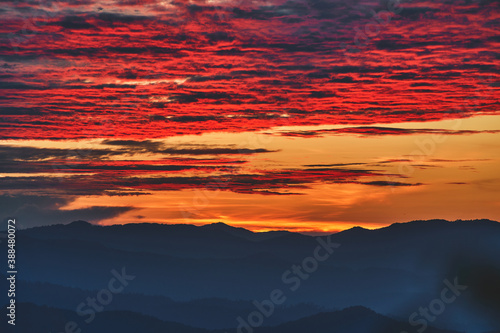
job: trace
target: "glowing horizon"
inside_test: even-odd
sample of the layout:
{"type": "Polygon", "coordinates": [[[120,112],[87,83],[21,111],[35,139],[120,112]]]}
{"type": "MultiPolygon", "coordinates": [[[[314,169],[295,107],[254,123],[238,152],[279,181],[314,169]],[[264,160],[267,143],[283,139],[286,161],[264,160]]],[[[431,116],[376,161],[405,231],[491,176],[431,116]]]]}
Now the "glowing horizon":
{"type": "Polygon", "coordinates": [[[359,2],[284,0],[240,1],[86,1],[72,2],[62,0],[47,6],[8,1],[1,13],[2,25],[0,144],[2,191],[0,195],[6,216],[16,216],[28,226],[86,220],[96,224],[148,222],[205,224],[216,221],[257,230],[282,229],[324,233],[356,226],[375,228],[399,221],[440,218],[451,220],[485,218],[500,220],[500,113],[498,95],[498,12],[495,3],[369,0],[359,2]]]}
{"type": "MultiPolygon", "coordinates": [[[[60,193],[67,199],[56,208],[62,213],[112,207],[120,212],[111,217],[90,221],[102,225],[145,222],[200,225],[218,222],[247,228],[253,231],[286,230],[310,233],[336,232],[357,226],[371,229],[403,221],[440,218],[451,220],[481,218],[500,219],[500,199],[489,196],[488,185],[494,191],[497,185],[489,179],[494,179],[500,163],[495,145],[488,147],[500,137],[500,116],[484,116],[472,118],[421,123],[402,123],[386,127],[399,130],[393,133],[380,132],[380,127],[371,127],[369,132],[320,132],[331,127],[277,128],[260,132],[238,133],[207,133],[202,135],[171,137],[163,140],[143,141],[78,140],[82,154],[70,155],[77,141],[4,141],[4,146],[30,149],[47,153],[35,161],[39,166],[24,173],[3,174],[8,179],[33,179],[60,188],[51,190],[29,189],[10,191],[10,194],[51,195],[60,193]],[[314,131],[318,136],[288,136],[281,133],[297,132],[314,131]],[[93,178],[95,183],[73,182],[83,176],[93,178]],[[53,173],[36,173],[41,167],[54,169],[53,173]],[[235,142],[250,142],[255,146],[231,145],[235,142]],[[65,158],[62,164],[53,155],[62,154],[65,158]],[[471,197],[477,197],[474,208],[469,203],[471,197]],[[478,151],[470,148],[478,146],[486,146],[478,151]],[[447,201],[441,198],[446,193],[447,201]]],[[[34,159],[27,159],[26,165],[34,163],[34,159]]],[[[336,127],[336,129],[360,127],[336,127]]]]}

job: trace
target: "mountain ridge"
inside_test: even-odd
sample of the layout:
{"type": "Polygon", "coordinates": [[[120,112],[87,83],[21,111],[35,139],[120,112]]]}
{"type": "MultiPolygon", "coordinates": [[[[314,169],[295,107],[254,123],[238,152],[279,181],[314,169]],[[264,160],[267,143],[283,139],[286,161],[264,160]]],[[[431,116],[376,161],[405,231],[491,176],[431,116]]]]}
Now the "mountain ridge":
{"type": "Polygon", "coordinates": [[[179,301],[207,298],[224,298],[230,300],[263,300],[268,298],[270,291],[279,288],[287,292],[288,305],[308,303],[328,309],[339,309],[354,305],[361,305],[394,318],[405,318],[438,295],[445,279],[458,281],[468,285],[468,294],[454,305],[462,315],[452,319],[453,310],[445,312],[434,325],[459,330],[464,324],[475,328],[467,333],[480,333],[500,326],[496,318],[484,318],[488,313],[464,316],[468,304],[500,308],[500,294],[496,292],[496,277],[500,275],[500,223],[489,220],[460,220],[453,222],[442,220],[431,220],[395,224],[375,230],[355,228],[326,236],[316,237],[291,232],[257,233],[221,224],[198,227],[193,225],[135,224],[104,226],[95,226],[87,222],[77,221],[71,224],[40,227],[18,231],[19,242],[18,255],[23,264],[23,270],[19,272],[19,280],[54,284],[98,291],[110,278],[110,271],[124,268],[138,278],[127,288],[127,293],[164,296],[179,301]],[[328,253],[321,245],[331,243],[341,244],[306,277],[300,281],[300,289],[292,293],[290,287],[294,285],[289,278],[296,275],[286,273],[314,257],[315,253],[323,256],[328,253]],[[490,326],[482,324],[486,320],[493,322],[490,326]],[[261,234],[272,237],[259,238],[261,234]]]}
{"type": "MultiPolygon", "coordinates": [[[[64,329],[69,322],[73,322],[75,327],[84,328],[91,328],[93,333],[115,332],[130,333],[136,333],[140,328],[140,332],[155,333],[173,332],[178,333],[219,333],[244,332],[235,328],[211,330],[193,327],[175,322],[161,320],[150,316],[128,311],[104,311],[97,314],[94,320],[87,324],[72,311],[46,306],[42,306],[31,303],[18,303],[17,308],[33,320],[17,320],[16,325],[16,330],[21,332],[52,331],[59,328],[64,329]]],[[[397,333],[406,328],[410,328],[408,323],[401,322],[379,314],[368,308],[361,306],[355,306],[332,312],[324,312],[272,327],[264,326],[251,329],[251,332],[260,333],[303,333],[305,327],[308,333],[331,333],[334,326],[336,333],[366,333],[366,327],[370,328],[369,333],[384,333],[393,332],[397,333]]],[[[457,331],[437,329],[430,326],[426,328],[426,333],[460,333],[457,331]]],[[[1,321],[0,327],[5,329],[9,326],[6,321],[1,321]]]]}
{"type": "MultiPolygon", "coordinates": [[[[236,234],[239,232],[249,234],[300,234],[305,236],[314,237],[306,234],[285,230],[272,230],[259,232],[255,232],[242,227],[233,226],[223,222],[217,222],[198,226],[193,224],[187,224],[151,223],[146,222],[122,224],[102,225],[94,224],[81,220],[77,220],[66,224],[55,224],[22,229],[20,230],[43,230],[41,229],[65,226],[73,228],[82,228],[97,227],[106,228],[150,226],[156,228],[160,227],[169,228],[173,230],[178,229],[187,229],[195,230],[199,229],[206,230],[232,232],[236,234]]],[[[323,234],[326,235],[334,235],[349,232],[366,232],[399,228],[406,226],[428,226],[430,222],[435,225],[464,224],[468,224],[472,223],[477,224],[482,223],[492,225],[500,225],[499,221],[487,219],[471,219],[467,220],[459,219],[455,220],[435,219],[427,220],[413,220],[405,222],[397,222],[378,228],[370,229],[359,226],[357,226],[337,232],[323,234]]]]}

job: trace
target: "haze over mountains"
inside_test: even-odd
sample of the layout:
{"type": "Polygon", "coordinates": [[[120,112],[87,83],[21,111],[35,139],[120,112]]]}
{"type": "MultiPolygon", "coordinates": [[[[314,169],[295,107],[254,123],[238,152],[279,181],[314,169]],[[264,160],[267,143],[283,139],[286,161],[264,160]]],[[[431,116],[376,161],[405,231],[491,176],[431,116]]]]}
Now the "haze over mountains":
{"type": "MultiPolygon", "coordinates": [[[[257,333],[302,333],[306,331],[313,333],[364,333],[368,332],[377,333],[399,332],[407,327],[406,323],[394,320],[376,313],[364,307],[353,307],[341,311],[321,313],[284,324],[271,327],[260,327],[253,331],[257,333]]],[[[227,329],[211,330],[196,328],[172,322],[164,322],[153,317],[126,311],[107,311],[100,314],[89,327],[89,331],[96,333],[107,333],[111,332],[132,333],[140,332],[161,333],[167,332],[184,333],[225,333],[236,330],[227,329]]],[[[54,326],[63,328],[69,322],[78,322],[78,317],[73,311],[57,309],[26,303],[20,305],[21,311],[31,318],[31,321],[23,321],[18,327],[19,331],[26,332],[51,332],[54,326]]],[[[458,333],[457,331],[443,330],[430,327],[425,332],[432,333],[458,333]]],[[[0,327],[7,328],[5,323],[1,322],[0,327]]],[[[85,330],[85,325],[80,328],[85,330]]]]}
{"type": "MultiPolygon", "coordinates": [[[[100,332],[111,327],[114,318],[121,318],[119,332],[133,332],[129,328],[147,321],[149,332],[163,332],[174,322],[187,326],[175,332],[206,332],[210,330],[235,330],[238,324],[236,317],[246,318],[256,308],[253,300],[263,304],[273,290],[280,289],[286,298],[263,322],[260,332],[386,332],[415,331],[421,326],[408,324],[408,317],[440,296],[446,280],[468,287],[427,327],[426,332],[444,332],[429,327],[472,333],[481,333],[500,329],[500,291],[498,285],[500,278],[500,223],[488,220],[458,221],[431,220],[396,224],[376,230],[355,228],[328,236],[315,237],[284,231],[257,233],[219,223],[200,227],[188,225],[131,224],[102,227],[79,221],[68,224],[18,230],[19,290],[17,300],[29,316],[42,317],[44,311],[85,324],[83,316],[78,316],[75,311],[78,305],[107,286],[114,269],[134,277],[94,319],[91,332],[100,332]],[[301,271],[306,277],[292,283],[291,279],[300,275],[292,267],[304,263],[305,258],[312,257],[320,242],[337,244],[335,250],[311,272],[301,271]],[[282,278],[288,270],[288,279],[282,278]]],[[[64,327],[52,327],[53,332],[59,332],[64,327]]]]}

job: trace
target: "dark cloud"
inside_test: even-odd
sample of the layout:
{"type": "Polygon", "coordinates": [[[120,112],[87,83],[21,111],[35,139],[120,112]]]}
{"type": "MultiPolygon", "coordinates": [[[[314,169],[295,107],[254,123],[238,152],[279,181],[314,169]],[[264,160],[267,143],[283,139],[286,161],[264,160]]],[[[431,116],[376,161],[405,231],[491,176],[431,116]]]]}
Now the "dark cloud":
{"type": "MultiPolygon", "coordinates": [[[[174,102],[185,104],[186,103],[193,103],[198,102],[204,100],[210,100],[218,102],[226,101],[235,104],[242,99],[247,99],[251,97],[251,95],[247,95],[231,93],[227,92],[202,92],[198,91],[198,92],[193,91],[193,92],[178,94],[174,94],[170,97],[171,103],[174,102]]],[[[205,121],[210,120],[223,119],[220,117],[206,115],[208,116],[177,116],[168,119],[171,121],[178,121],[182,122],[187,121],[205,121]]]]}
{"type": "Polygon", "coordinates": [[[106,12],[102,12],[95,15],[97,19],[113,25],[118,23],[123,24],[127,24],[136,22],[149,21],[150,21],[156,18],[151,16],[137,15],[130,15],[115,13],[106,12]]]}
{"type": "Polygon", "coordinates": [[[125,153],[124,151],[117,151],[102,149],[60,149],[28,147],[23,147],[0,145],[0,156],[1,164],[8,162],[23,161],[31,161],[53,159],[64,159],[62,158],[70,159],[75,157],[100,160],[109,158],[111,156],[121,155],[125,153]]]}
{"type": "Polygon", "coordinates": [[[39,115],[43,113],[41,109],[37,107],[0,107],[0,115],[39,115]]]}
{"type": "Polygon", "coordinates": [[[92,24],[88,23],[86,19],[84,17],[76,16],[67,16],[56,22],[50,23],[48,24],[51,25],[56,25],[66,29],[74,30],[87,29],[95,29],[96,27],[92,24]]]}
{"type": "Polygon", "coordinates": [[[234,40],[234,36],[232,36],[226,32],[224,31],[218,31],[214,32],[208,32],[203,34],[209,39],[207,40],[209,40],[213,42],[219,42],[223,41],[226,42],[230,42],[234,40]]]}
{"type": "Polygon", "coordinates": [[[337,135],[346,133],[348,134],[371,135],[375,136],[380,135],[415,135],[426,134],[449,135],[466,135],[484,133],[500,133],[500,130],[457,130],[435,129],[413,129],[389,127],[370,127],[349,127],[334,129],[328,129],[308,131],[293,131],[279,132],[275,134],[285,136],[312,137],[330,134],[331,135],[337,135]]]}
{"type": "Polygon", "coordinates": [[[66,177],[57,177],[38,176],[30,177],[11,177],[5,178],[0,187],[5,189],[21,191],[38,191],[43,193],[44,189],[50,189],[50,191],[62,191],[67,195],[113,195],[120,194],[127,195],[146,194],[154,190],[174,191],[200,188],[210,190],[223,190],[237,193],[260,194],[301,194],[296,190],[305,189],[315,183],[358,183],[363,184],[362,179],[369,177],[380,177],[384,174],[370,170],[356,169],[337,167],[310,167],[303,169],[290,169],[271,171],[262,171],[257,174],[237,173],[233,172],[229,173],[222,166],[218,169],[226,172],[216,176],[152,175],[142,174],[138,179],[132,172],[134,168],[102,167],[94,168],[94,173],[85,176],[72,174],[79,171],[70,169],[66,177]]]}
{"type": "MultiPolygon", "coordinates": [[[[163,142],[147,140],[142,141],[128,140],[102,140],[102,147],[94,149],[88,148],[73,149],[51,148],[41,148],[25,146],[18,146],[0,145],[0,165],[7,163],[12,163],[24,161],[27,162],[48,161],[55,160],[59,161],[64,160],[67,162],[106,161],[113,157],[121,156],[127,158],[137,153],[146,152],[167,155],[244,155],[274,152],[276,151],[262,148],[256,148],[252,149],[243,147],[239,148],[235,146],[218,146],[186,145],[185,147],[173,146],[167,146],[163,142]]],[[[203,162],[204,160],[196,159],[192,161],[198,161],[203,162]]],[[[178,161],[178,159],[171,159],[171,161],[178,161]]]]}
{"type": "Polygon", "coordinates": [[[328,98],[336,96],[337,95],[333,92],[329,91],[311,91],[309,94],[310,97],[317,98],[328,98]]]}
{"type": "Polygon", "coordinates": [[[342,83],[354,83],[356,82],[353,78],[349,76],[344,76],[346,77],[339,77],[333,78],[329,81],[331,82],[342,83]]]}
{"type": "Polygon", "coordinates": [[[49,88],[41,85],[37,85],[27,84],[22,82],[4,81],[0,81],[0,89],[4,89],[23,90],[42,90],[47,89],[49,88]]]}
{"type": "MultiPolygon", "coordinates": [[[[37,226],[57,224],[66,224],[76,220],[84,220],[96,223],[101,220],[111,218],[132,210],[132,207],[119,207],[105,206],[107,207],[95,206],[87,208],[68,210],[59,209],[74,199],[60,197],[50,196],[20,195],[15,196],[7,195],[0,195],[0,206],[2,214],[1,218],[3,222],[12,218],[16,219],[18,227],[23,229],[37,226]]],[[[1,225],[7,225],[5,222],[1,225]]]]}
{"type": "Polygon", "coordinates": [[[203,148],[199,149],[195,148],[191,149],[189,148],[185,149],[177,148],[169,148],[160,150],[160,152],[168,154],[178,155],[216,155],[239,154],[245,154],[243,155],[251,154],[271,152],[277,152],[275,151],[262,148],[255,149],[241,148],[240,149],[234,148],[207,148],[203,149],[203,148]]]}
{"type": "Polygon", "coordinates": [[[215,75],[211,76],[194,76],[189,78],[189,81],[194,82],[199,82],[218,81],[228,81],[233,77],[230,75],[215,75]]]}
{"type": "Polygon", "coordinates": [[[0,187],[5,190],[49,191],[63,191],[69,195],[109,195],[110,191],[127,195],[147,192],[136,184],[151,185],[147,188],[154,189],[157,185],[178,184],[170,188],[164,188],[173,190],[201,186],[202,179],[198,182],[193,178],[173,175],[188,171],[220,172],[231,173],[238,171],[245,160],[232,158],[223,155],[236,155],[240,156],[273,152],[263,148],[250,148],[231,146],[215,146],[199,145],[169,146],[161,142],[149,140],[140,141],[130,140],[104,140],[99,147],[92,149],[65,149],[10,146],[6,145],[0,146],[0,172],[7,174],[14,173],[27,175],[5,177],[0,187]],[[129,159],[134,155],[140,153],[157,154],[159,158],[152,160],[141,160],[129,159]],[[132,177],[141,176],[141,182],[132,177]],[[45,176],[30,175],[41,173],[45,176]],[[167,179],[157,184],[161,179],[167,179]]]}
{"type": "Polygon", "coordinates": [[[260,174],[228,174],[217,177],[183,177],[153,178],[141,179],[141,185],[131,183],[123,185],[144,189],[152,187],[167,190],[177,190],[193,188],[205,188],[211,190],[226,190],[238,193],[257,194],[285,194],[289,195],[294,194],[300,194],[296,190],[308,188],[312,184],[317,182],[330,183],[357,183],[360,178],[378,176],[382,175],[369,170],[347,169],[322,167],[324,168],[313,168],[275,171],[265,171],[260,174]]]}
{"type": "Polygon", "coordinates": [[[416,78],[417,76],[418,78],[418,74],[414,73],[397,73],[399,74],[395,74],[388,77],[388,79],[399,80],[411,80],[416,78]]]}
{"type": "Polygon", "coordinates": [[[421,183],[409,183],[390,181],[373,181],[369,182],[364,182],[363,184],[367,185],[378,186],[417,186],[424,185],[421,183]]]}
{"type": "Polygon", "coordinates": [[[375,44],[378,49],[383,50],[398,50],[418,48],[426,48],[424,47],[443,45],[443,41],[408,41],[405,39],[386,39],[375,42],[375,44]]]}
{"type": "Polygon", "coordinates": [[[405,7],[401,10],[399,14],[401,18],[399,19],[404,20],[420,20],[426,18],[433,18],[433,14],[439,12],[439,8],[425,7],[405,7]]]}
{"type": "Polygon", "coordinates": [[[156,151],[163,146],[163,143],[158,141],[146,140],[142,141],[128,140],[114,140],[108,139],[102,141],[103,146],[104,145],[113,146],[124,146],[130,148],[138,148],[145,149],[149,151],[156,151]]]}
{"type": "Polygon", "coordinates": [[[277,152],[274,150],[270,150],[262,148],[251,149],[247,148],[238,148],[234,146],[226,147],[196,146],[198,145],[185,146],[187,148],[182,148],[178,146],[172,147],[168,147],[162,142],[147,140],[143,141],[125,140],[105,140],[101,143],[105,145],[129,147],[143,149],[152,152],[173,155],[217,155],[240,154],[251,154],[273,152],[277,152]]]}

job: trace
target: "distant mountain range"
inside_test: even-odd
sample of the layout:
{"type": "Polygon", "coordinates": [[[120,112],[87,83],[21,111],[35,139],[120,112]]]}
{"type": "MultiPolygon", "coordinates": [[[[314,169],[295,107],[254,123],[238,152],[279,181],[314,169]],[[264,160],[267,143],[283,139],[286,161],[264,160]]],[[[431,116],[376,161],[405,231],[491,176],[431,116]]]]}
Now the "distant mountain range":
{"type": "MultiPolygon", "coordinates": [[[[447,281],[457,281],[468,288],[436,318],[428,323],[434,327],[470,333],[482,333],[500,329],[500,223],[488,220],[454,221],[430,220],[395,224],[381,229],[369,230],[358,227],[327,236],[315,237],[284,231],[257,233],[219,223],[199,227],[190,225],[140,224],[97,226],[81,221],[63,225],[56,225],[18,230],[17,253],[20,268],[18,278],[18,300],[29,310],[58,312],[57,316],[75,315],[78,323],[84,320],[74,312],[78,305],[107,286],[113,276],[111,272],[124,270],[134,278],[96,317],[91,332],[99,332],[99,319],[104,330],[114,316],[125,316],[128,321],[150,321],[160,325],[186,325],[175,332],[203,332],[207,330],[236,329],[239,317],[245,318],[255,310],[254,300],[260,302],[268,300],[273,289],[282,291],[286,299],[263,323],[259,332],[293,332],[292,327],[302,327],[302,332],[394,332],[392,327],[412,333],[420,326],[409,324],[409,316],[438,298],[447,281]],[[330,331],[326,327],[352,313],[362,319],[358,325],[343,324],[330,331]],[[328,258],[314,266],[312,260],[319,253],[328,258]],[[391,331],[376,330],[378,324],[391,326],[391,331]],[[326,244],[338,244],[328,249],[324,246],[316,253],[317,247],[326,244]],[[303,278],[293,270],[297,266],[302,267],[303,278]],[[39,308],[42,304],[51,308],[39,308]]],[[[425,332],[443,332],[428,327],[425,332]]],[[[53,327],[52,332],[58,332],[63,328],[53,327]]]]}
{"type": "MultiPolygon", "coordinates": [[[[91,323],[78,325],[79,318],[74,312],[26,303],[19,304],[19,309],[29,320],[20,320],[16,326],[17,332],[51,332],[58,328],[62,331],[71,322],[75,323],[75,329],[95,333],[107,333],[111,332],[130,333],[144,332],[151,333],[221,333],[238,332],[234,329],[212,330],[197,328],[172,322],[161,321],[156,318],[127,311],[109,311],[103,312],[91,323]]],[[[364,307],[351,307],[341,311],[321,313],[277,326],[255,328],[252,332],[259,333],[366,333],[389,333],[393,332],[398,333],[407,328],[407,324],[378,314],[364,307]]],[[[444,330],[428,327],[426,333],[459,333],[456,331],[444,330]]],[[[0,325],[4,333],[11,327],[3,320],[0,325]]],[[[251,332],[243,330],[241,332],[251,332]]]]}

